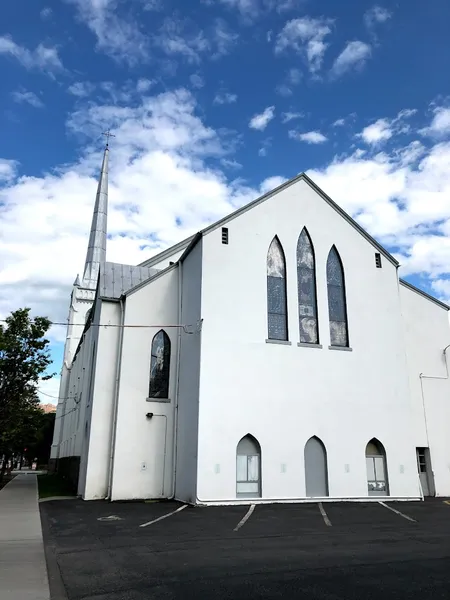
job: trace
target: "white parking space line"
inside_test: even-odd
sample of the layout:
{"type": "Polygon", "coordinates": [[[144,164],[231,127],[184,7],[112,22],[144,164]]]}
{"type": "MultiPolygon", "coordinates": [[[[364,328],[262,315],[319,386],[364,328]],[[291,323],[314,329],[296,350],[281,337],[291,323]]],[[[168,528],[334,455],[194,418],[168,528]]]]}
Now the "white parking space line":
{"type": "Polygon", "coordinates": [[[320,503],[319,501],[318,505],[324,521],[327,526],[332,526],[331,521],[330,521],[326,512],[321,501],[320,503]]]}
{"type": "Polygon", "coordinates": [[[402,517],[412,522],[417,522],[416,520],[395,509],[387,505],[385,502],[379,501],[378,503],[388,509],[402,517]]]}
{"type": "Polygon", "coordinates": [[[145,527],[165,519],[177,513],[186,508],[187,508],[188,505],[186,504],[173,511],[153,520],[146,523],[140,525],[139,527],[145,527]]]}
{"type": "Polygon", "coordinates": [[[234,529],[234,531],[238,531],[246,522],[249,519],[255,508],[255,504],[252,504],[249,508],[249,509],[245,515],[237,525],[234,529]]]}

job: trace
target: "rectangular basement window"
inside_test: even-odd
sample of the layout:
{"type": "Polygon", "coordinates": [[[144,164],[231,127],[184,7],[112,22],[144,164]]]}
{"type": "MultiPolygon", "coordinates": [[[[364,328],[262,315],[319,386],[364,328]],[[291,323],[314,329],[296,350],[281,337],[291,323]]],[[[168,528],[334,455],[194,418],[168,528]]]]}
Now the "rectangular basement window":
{"type": "Polygon", "coordinates": [[[226,227],[222,227],[222,244],[228,244],[228,238],[229,240],[228,233],[228,228],[226,227]]]}
{"type": "Polygon", "coordinates": [[[381,255],[380,253],[375,253],[375,260],[376,268],[382,268],[381,255]]]}

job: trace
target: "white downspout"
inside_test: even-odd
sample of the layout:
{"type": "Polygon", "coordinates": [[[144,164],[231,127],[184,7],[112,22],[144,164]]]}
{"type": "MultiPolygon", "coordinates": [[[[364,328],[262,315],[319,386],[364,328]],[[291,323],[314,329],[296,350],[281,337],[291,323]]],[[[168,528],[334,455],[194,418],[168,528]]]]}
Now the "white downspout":
{"type": "MultiPolygon", "coordinates": [[[[169,499],[175,498],[176,486],[177,460],[177,444],[178,422],[178,411],[179,389],[180,362],[181,350],[181,339],[183,328],[179,326],[178,331],[177,349],[176,368],[176,377],[175,375],[176,387],[174,397],[174,416],[172,466],[172,492],[169,499]]],[[[183,265],[181,261],[178,261],[178,323],[182,323],[182,284],[183,280],[182,275],[182,271],[183,265]]]]}
{"type": "Polygon", "coordinates": [[[125,318],[124,303],[122,295],[119,300],[120,306],[120,321],[119,334],[118,351],[116,359],[116,373],[113,404],[113,416],[111,436],[110,456],[109,461],[108,486],[106,499],[111,499],[114,461],[116,435],[116,431],[120,382],[123,343],[124,321],[125,318]]]}

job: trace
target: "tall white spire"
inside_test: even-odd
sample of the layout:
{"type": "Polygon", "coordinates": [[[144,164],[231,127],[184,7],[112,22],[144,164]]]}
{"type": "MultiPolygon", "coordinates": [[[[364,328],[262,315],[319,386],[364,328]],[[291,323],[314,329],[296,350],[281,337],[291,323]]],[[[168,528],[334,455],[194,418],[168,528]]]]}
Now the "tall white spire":
{"type": "Polygon", "coordinates": [[[88,289],[96,289],[100,267],[100,264],[104,264],[106,260],[107,220],[108,198],[108,171],[109,149],[107,142],[105,149],[102,166],[97,191],[90,233],[89,243],[86,258],[82,283],[81,286],[88,289]]]}

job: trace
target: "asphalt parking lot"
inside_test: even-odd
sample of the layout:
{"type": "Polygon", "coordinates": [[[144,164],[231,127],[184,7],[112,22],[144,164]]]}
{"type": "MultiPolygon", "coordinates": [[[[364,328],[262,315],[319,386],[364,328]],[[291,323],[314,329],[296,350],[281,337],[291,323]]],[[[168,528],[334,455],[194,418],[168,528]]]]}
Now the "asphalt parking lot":
{"type": "Polygon", "coordinates": [[[52,600],[147,600],[259,599],[382,600],[419,598],[423,600],[450,598],[450,502],[438,497],[424,502],[378,503],[345,503],[256,505],[253,510],[247,506],[196,508],[173,502],[149,503],[132,503],[84,502],[80,500],[51,501],[40,504],[52,596],[52,600]]]}

